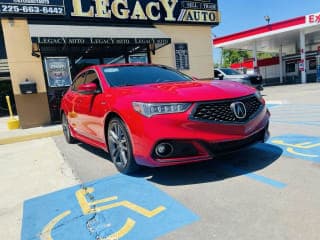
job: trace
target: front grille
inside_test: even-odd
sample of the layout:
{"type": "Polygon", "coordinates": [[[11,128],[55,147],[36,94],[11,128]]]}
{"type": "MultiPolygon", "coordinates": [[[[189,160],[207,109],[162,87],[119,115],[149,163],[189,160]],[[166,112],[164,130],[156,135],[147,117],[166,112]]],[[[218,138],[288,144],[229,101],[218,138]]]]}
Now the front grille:
{"type": "Polygon", "coordinates": [[[256,97],[251,95],[247,97],[238,99],[234,99],[225,101],[217,101],[213,102],[199,103],[196,107],[196,109],[192,115],[191,119],[195,120],[204,121],[223,123],[242,123],[246,122],[254,117],[262,108],[262,104],[256,97]],[[242,119],[237,118],[233,111],[231,109],[231,104],[236,102],[241,102],[245,105],[246,109],[246,117],[242,119]]]}
{"type": "Polygon", "coordinates": [[[249,146],[259,142],[263,142],[264,140],[265,132],[267,128],[245,139],[227,142],[215,143],[209,145],[209,148],[211,152],[215,155],[223,154],[241,149],[249,146]]]}

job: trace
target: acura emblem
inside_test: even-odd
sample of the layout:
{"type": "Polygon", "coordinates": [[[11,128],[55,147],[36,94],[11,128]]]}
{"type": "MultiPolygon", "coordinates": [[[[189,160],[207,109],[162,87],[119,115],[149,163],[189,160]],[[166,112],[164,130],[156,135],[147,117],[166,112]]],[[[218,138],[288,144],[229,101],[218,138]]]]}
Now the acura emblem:
{"type": "Polygon", "coordinates": [[[238,119],[244,119],[246,117],[247,113],[246,114],[246,109],[245,105],[241,102],[235,102],[231,104],[230,107],[234,114],[238,119]]]}

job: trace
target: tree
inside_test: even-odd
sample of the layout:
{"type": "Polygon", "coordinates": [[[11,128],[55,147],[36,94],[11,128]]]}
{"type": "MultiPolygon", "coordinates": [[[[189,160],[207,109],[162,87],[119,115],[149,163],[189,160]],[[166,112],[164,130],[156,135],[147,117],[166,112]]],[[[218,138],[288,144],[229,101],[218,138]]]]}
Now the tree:
{"type": "MultiPolygon", "coordinates": [[[[241,62],[244,60],[248,59],[253,58],[253,56],[252,51],[242,50],[224,49],[222,51],[223,67],[228,67],[232,64],[234,63],[241,62]]],[[[274,56],[272,53],[267,53],[261,52],[257,54],[257,58],[259,59],[270,58],[274,56]]]]}
{"type": "Polygon", "coordinates": [[[223,65],[224,67],[228,67],[233,63],[235,63],[243,61],[245,59],[247,59],[253,56],[248,52],[250,51],[244,51],[229,49],[223,49],[222,52],[223,65]]]}

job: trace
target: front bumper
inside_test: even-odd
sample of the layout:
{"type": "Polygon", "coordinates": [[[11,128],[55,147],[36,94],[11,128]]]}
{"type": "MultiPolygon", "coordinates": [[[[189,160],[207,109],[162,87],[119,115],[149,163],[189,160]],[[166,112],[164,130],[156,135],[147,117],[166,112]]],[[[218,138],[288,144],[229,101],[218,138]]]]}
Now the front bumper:
{"type": "Polygon", "coordinates": [[[191,109],[188,113],[160,115],[149,118],[139,116],[135,116],[135,123],[129,127],[133,144],[133,153],[138,164],[154,167],[167,166],[187,163],[200,161],[209,160],[219,155],[241,149],[259,142],[264,142],[269,136],[268,130],[270,114],[265,106],[255,118],[248,122],[243,124],[224,124],[212,123],[190,120],[191,109]],[[174,151],[165,157],[161,157],[157,154],[156,147],[162,143],[169,143],[174,146],[174,151]]]}

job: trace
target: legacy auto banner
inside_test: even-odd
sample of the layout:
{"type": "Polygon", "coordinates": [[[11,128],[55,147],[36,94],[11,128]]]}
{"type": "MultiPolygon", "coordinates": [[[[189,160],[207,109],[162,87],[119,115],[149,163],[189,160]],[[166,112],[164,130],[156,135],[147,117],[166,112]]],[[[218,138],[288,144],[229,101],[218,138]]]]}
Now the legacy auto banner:
{"type": "Polygon", "coordinates": [[[117,23],[121,22],[128,23],[179,23],[208,24],[215,25],[220,22],[220,18],[217,4],[217,0],[93,0],[70,0],[66,1],[62,0],[0,0],[0,15],[12,16],[24,14],[28,18],[43,16],[48,16],[67,20],[88,19],[93,19],[99,22],[103,21],[117,23]]]}

